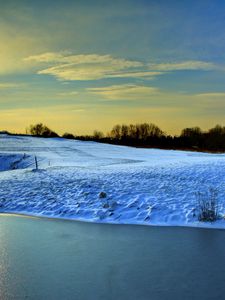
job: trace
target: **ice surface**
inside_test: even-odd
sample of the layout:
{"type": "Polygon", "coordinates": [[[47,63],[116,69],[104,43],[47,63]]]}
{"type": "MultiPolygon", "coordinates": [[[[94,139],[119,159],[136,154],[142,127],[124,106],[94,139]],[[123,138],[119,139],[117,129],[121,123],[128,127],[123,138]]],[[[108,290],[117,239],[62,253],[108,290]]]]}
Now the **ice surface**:
{"type": "Polygon", "coordinates": [[[217,190],[220,203],[220,213],[224,215],[225,195],[225,155],[154,149],[142,149],[89,142],[85,142],[74,140],[67,140],[59,138],[48,139],[29,137],[0,135],[0,172],[0,189],[0,212],[12,212],[99,222],[144,224],[149,225],[175,225],[216,227],[225,228],[225,220],[221,219],[213,224],[198,222],[196,212],[196,192],[207,191],[212,187],[217,190]],[[39,170],[35,170],[34,156],[37,157],[39,170]],[[98,197],[101,192],[107,193],[105,198],[98,197]]]}

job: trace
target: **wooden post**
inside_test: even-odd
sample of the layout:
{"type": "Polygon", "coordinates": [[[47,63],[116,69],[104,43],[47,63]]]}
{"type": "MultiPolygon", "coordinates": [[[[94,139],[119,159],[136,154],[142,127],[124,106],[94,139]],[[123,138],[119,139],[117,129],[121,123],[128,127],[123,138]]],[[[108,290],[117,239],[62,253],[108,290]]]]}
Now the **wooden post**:
{"type": "Polygon", "coordinates": [[[38,163],[36,155],[35,157],[35,162],[36,170],[38,170],[38,163]]]}

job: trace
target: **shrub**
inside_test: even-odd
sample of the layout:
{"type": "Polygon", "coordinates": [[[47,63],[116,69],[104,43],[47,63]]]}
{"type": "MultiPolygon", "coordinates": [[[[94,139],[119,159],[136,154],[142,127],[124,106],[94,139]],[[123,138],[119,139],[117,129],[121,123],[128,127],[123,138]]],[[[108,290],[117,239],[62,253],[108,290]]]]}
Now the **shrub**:
{"type": "Polygon", "coordinates": [[[210,190],[209,188],[209,192],[203,193],[198,192],[196,195],[198,204],[198,219],[199,221],[208,222],[212,222],[216,221],[219,217],[218,210],[218,194],[217,190],[211,188],[210,190]]]}
{"type": "Polygon", "coordinates": [[[65,133],[61,136],[66,139],[75,139],[75,136],[73,134],[69,133],[65,132],[67,133],[65,133]]]}
{"type": "Polygon", "coordinates": [[[43,123],[37,123],[39,124],[31,125],[30,126],[29,131],[31,135],[37,136],[48,137],[58,137],[58,134],[53,131],[47,127],[48,126],[41,124],[43,123]]]}
{"type": "Polygon", "coordinates": [[[93,138],[99,140],[97,139],[101,139],[105,136],[104,135],[101,131],[95,130],[94,130],[93,134],[93,138]]]}

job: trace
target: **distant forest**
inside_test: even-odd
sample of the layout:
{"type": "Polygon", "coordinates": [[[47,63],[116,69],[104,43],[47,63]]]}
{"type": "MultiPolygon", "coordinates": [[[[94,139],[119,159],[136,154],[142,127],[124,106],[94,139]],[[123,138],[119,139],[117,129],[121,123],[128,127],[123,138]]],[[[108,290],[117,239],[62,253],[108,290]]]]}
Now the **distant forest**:
{"type": "MultiPolygon", "coordinates": [[[[221,152],[225,152],[225,127],[218,125],[206,131],[201,130],[199,127],[186,128],[181,131],[180,135],[174,136],[167,134],[154,124],[150,123],[141,123],[143,124],[115,125],[110,132],[105,135],[103,132],[95,130],[92,135],[84,135],[78,136],[71,133],[64,133],[61,137],[68,139],[77,139],[85,141],[95,141],[105,143],[138,147],[153,148],[169,149],[192,150],[198,151],[221,152]]],[[[25,131],[30,135],[42,137],[59,137],[58,134],[41,123],[32,125],[25,131]]]]}

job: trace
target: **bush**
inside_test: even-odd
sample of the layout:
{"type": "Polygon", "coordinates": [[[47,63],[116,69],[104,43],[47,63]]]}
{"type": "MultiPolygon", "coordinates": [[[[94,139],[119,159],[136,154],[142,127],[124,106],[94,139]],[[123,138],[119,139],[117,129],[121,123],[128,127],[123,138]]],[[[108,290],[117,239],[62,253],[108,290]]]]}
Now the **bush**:
{"type": "Polygon", "coordinates": [[[73,134],[69,133],[64,133],[62,136],[63,138],[68,139],[75,139],[75,136],[73,134]]]}
{"type": "Polygon", "coordinates": [[[198,216],[198,220],[204,222],[212,222],[216,221],[219,217],[218,210],[218,192],[214,189],[211,188],[208,193],[202,193],[198,192],[196,195],[198,204],[198,212],[199,210],[198,216]]]}
{"type": "Polygon", "coordinates": [[[30,126],[29,131],[31,135],[45,137],[58,137],[58,134],[53,131],[47,127],[48,126],[41,124],[43,123],[37,123],[39,124],[32,125],[30,126]]]}
{"type": "Polygon", "coordinates": [[[105,136],[104,135],[101,131],[95,130],[94,130],[93,134],[93,138],[97,140],[100,139],[101,139],[105,136]]]}

